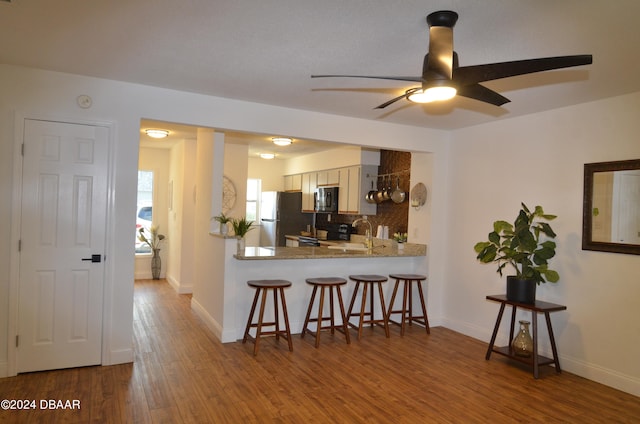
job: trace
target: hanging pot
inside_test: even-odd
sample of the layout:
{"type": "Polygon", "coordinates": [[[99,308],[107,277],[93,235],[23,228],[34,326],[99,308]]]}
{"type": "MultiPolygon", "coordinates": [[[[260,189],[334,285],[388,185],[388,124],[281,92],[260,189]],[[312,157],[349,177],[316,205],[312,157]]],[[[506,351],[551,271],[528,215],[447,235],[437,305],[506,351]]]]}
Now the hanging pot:
{"type": "Polygon", "coordinates": [[[398,204],[403,202],[405,200],[406,194],[405,192],[400,189],[399,184],[399,176],[397,179],[397,185],[395,189],[392,193],[391,195],[391,199],[393,202],[398,204]]]}
{"type": "Polygon", "coordinates": [[[382,180],[382,186],[377,192],[375,198],[376,203],[380,203],[386,200],[384,195],[385,189],[386,183],[385,185],[386,179],[386,177],[383,177],[382,180]]]}
{"type": "Polygon", "coordinates": [[[377,192],[374,188],[374,183],[372,179],[371,184],[371,189],[367,194],[364,199],[368,202],[366,203],[375,203],[376,201],[375,197],[377,192]]]}
{"type": "Polygon", "coordinates": [[[519,279],[515,276],[507,276],[507,295],[506,293],[507,300],[522,303],[531,304],[535,304],[536,290],[537,284],[535,280],[519,279]]]}
{"type": "Polygon", "coordinates": [[[391,195],[393,190],[391,186],[392,182],[391,175],[389,178],[388,186],[384,188],[383,192],[383,196],[384,200],[389,200],[391,199],[391,195]]]}

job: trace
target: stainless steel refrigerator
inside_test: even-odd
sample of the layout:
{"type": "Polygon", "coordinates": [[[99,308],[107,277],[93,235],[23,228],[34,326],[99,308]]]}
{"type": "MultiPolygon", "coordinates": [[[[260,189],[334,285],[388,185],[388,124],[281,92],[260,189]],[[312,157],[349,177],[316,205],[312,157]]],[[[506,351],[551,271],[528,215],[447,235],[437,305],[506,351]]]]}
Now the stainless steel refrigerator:
{"type": "Polygon", "coordinates": [[[313,217],[313,213],[302,213],[302,193],[298,192],[262,192],[261,196],[260,213],[260,246],[264,247],[275,246],[286,246],[285,235],[298,235],[307,229],[307,225],[311,226],[313,217]]]}

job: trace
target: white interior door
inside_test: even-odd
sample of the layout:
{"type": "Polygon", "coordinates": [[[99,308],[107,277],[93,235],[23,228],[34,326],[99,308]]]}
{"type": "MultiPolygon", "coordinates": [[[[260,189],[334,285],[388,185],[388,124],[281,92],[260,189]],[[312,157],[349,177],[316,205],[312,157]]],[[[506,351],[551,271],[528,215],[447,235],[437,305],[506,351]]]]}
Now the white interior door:
{"type": "Polygon", "coordinates": [[[101,364],[103,294],[108,162],[108,129],[104,127],[25,119],[24,133],[19,300],[17,363],[17,372],[23,372],[101,364]]]}

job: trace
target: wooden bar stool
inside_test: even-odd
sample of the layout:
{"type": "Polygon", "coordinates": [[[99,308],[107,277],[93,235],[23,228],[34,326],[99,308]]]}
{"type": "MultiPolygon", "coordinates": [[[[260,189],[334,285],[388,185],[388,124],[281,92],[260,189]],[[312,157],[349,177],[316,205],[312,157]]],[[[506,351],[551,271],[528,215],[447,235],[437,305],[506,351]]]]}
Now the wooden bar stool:
{"type": "Polygon", "coordinates": [[[363,325],[366,324],[383,326],[387,339],[389,336],[389,328],[387,320],[387,316],[382,287],[382,283],[387,282],[387,277],[379,275],[350,275],[349,278],[356,282],[347,315],[348,320],[353,316],[359,317],[359,321],[357,326],[353,324],[349,321],[348,324],[352,327],[358,329],[358,340],[361,338],[363,325]],[[382,312],[382,319],[374,319],[374,290],[373,285],[378,285],[379,299],[382,312]],[[362,299],[360,311],[356,313],[352,313],[360,284],[363,284],[362,299]],[[370,310],[366,313],[366,299],[369,286],[372,286],[370,291],[370,310]],[[364,319],[367,315],[370,319],[364,319]]]}
{"type": "Polygon", "coordinates": [[[315,348],[319,347],[321,330],[330,330],[332,335],[337,329],[345,334],[347,344],[350,344],[350,339],[344,305],[341,293],[340,286],[345,285],[347,281],[345,279],[337,277],[320,277],[316,278],[309,278],[304,281],[313,286],[313,289],[302,330],[301,335],[302,339],[307,332],[315,337],[315,348]],[[340,311],[341,324],[335,325],[334,308],[334,297],[333,293],[334,287],[337,294],[338,304],[340,311]],[[318,288],[320,288],[320,296],[317,317],[313,318],[310,317],[316,295],[318,288]],[[328,317],[323,317],[323,312],[325,293],[325,289],[329,289],[329,297],[330,309],[328,317]],[[308,328],[308,323],[317,323],[315,333],[308,328]],[[323,321],[330,321],[330,324],[323,326],[323,321]]]}
{"type": "Polygon", "coordinates": [[[251,280],[246,283],[251,287],[256,288],[255,294],[244,335],[243,340],[244,344],[248,339],[254,342],[254,355],[257,355],[259,348],[259,342],[261,337],[271,335],[275,335],[277,341],[281,336],[287,339],[290,352],[293,351],[291,336],[284,292],[283,288],[292,286],[291,281],[283,280],[251,280]],[[273,290],[274,310],[274,320],[271,322],[264,322],[264,315],[267,293],[269,290],[273,290]],[[285,331],[280,329],[278,300],[278,293],[280,298],[285,327],[285,331]],[[257,324],[252,322],[259,296],[262,291],[261,304],[257,324]],[[263,326],[273,326],[276,328],[271,331],[263,331],[263,326]],[[256,328],[256,336],[252,337],[250,334],[250,328],[256,328]]]}
{"type": "Polygon", "coordinates": [[[404,335],[406,321],[411,325],[413,321],[425,326],[427,334],[430,334],[430,330],[425,303],[422,287],[422,283],[427,277],[423,275],[413,274],[390,274],[390,278],[396,279],[395,285],[393,291],[388,310],[387,318],[388,322],[401,326],[401,335],[404,335]],[[422,316],[413,316],[413,287],[412,282],[416,282],[419,297],[422,310],[422,316]],[[403,289],[402,308],[399,310],[393,310],[395,298],[401,281],[403,282],[403,289]],[[391,321],[391,314],[401,314],[401,322],[391,321]]]}

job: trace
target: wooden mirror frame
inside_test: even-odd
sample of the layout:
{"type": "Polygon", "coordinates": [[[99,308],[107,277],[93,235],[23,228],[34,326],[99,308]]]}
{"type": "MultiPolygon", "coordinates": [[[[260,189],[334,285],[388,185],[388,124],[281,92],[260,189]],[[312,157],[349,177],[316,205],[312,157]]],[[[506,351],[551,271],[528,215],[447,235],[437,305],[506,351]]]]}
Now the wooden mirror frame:
{"type": "Polygon", "coordinates": [[[592,234],[593,185],[595,172],[605,172],[640,169],[640,159],[634,160],[630,160],[584,164],[584,180],[583,213],[582,250],[589,250],[640,255],[640,245],[606,242],[592,241],[592,234]]]}

